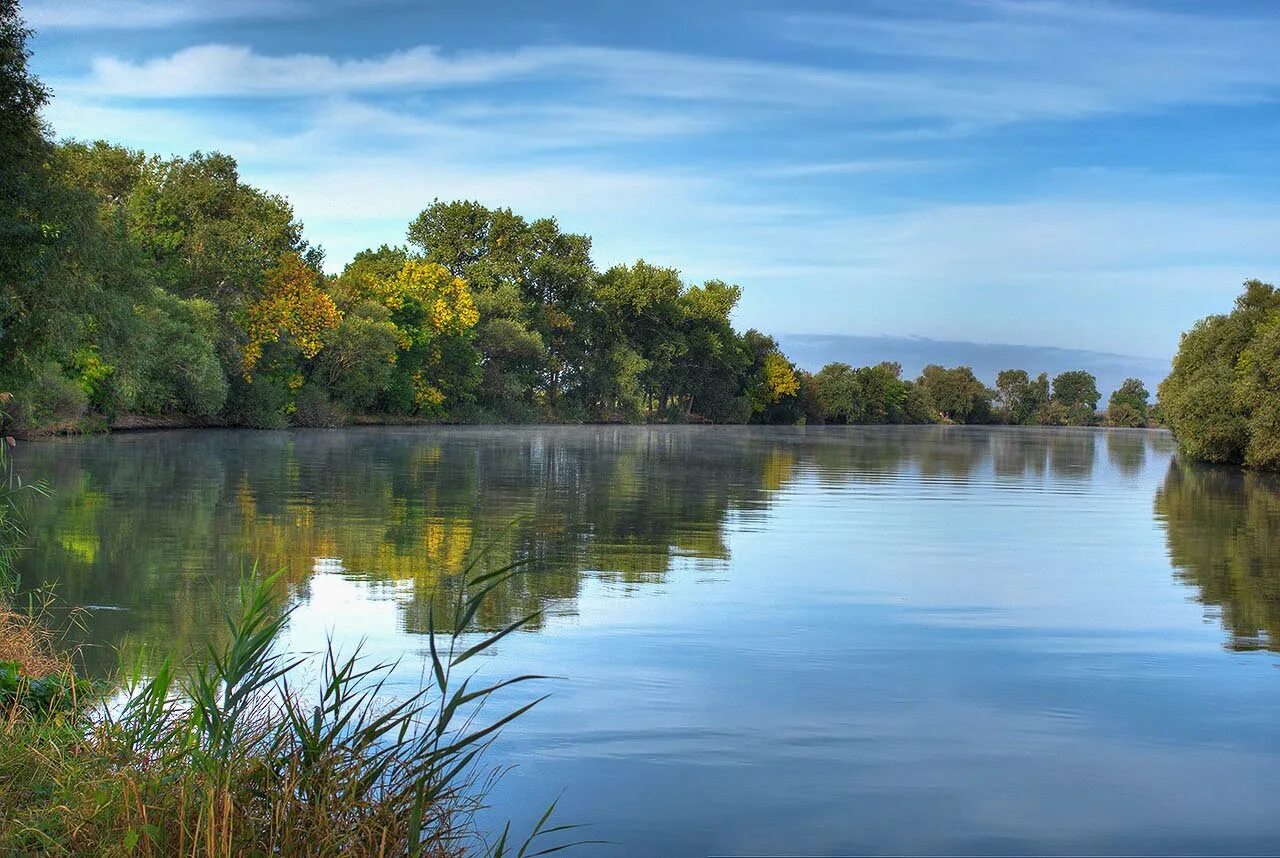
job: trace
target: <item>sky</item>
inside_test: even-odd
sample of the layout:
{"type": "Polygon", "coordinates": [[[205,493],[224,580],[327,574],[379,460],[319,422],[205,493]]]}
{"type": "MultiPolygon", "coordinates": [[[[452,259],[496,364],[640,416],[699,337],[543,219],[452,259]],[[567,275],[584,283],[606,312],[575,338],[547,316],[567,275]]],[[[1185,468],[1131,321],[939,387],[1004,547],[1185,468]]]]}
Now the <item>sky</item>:
{"type": "Polygon", "coordinates": [[[1204,314],[1227,311],[1245,278],[1280,279],[1280,4],[1269,2],[1129,2],[969,0],[555,2],[407,0],[26,0],[34,69],[55,91],[46,115],[58,136],[110,140],[164,155],[219,150],[237,157],[245,181],[286,196],[335,271],[364,247],[403,242],[406,223],[434,199],[473,199],[532,217],[554,215],[566,230],[590,234],[597,266],[643,259],[679,268],[690,282],[719,277],[744,287],[735,323],[776,333],[911,337],[1084,349],[1168,360],[1182,331],[1204,314]]]}

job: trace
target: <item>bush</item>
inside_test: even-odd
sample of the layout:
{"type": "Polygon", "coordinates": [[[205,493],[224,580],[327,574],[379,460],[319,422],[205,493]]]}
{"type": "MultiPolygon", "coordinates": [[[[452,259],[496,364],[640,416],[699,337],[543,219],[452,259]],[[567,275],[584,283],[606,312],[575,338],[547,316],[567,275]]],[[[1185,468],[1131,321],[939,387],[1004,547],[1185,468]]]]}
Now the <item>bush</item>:
{"type": "Polygon", "coordinates": [[[28,428],[37,428],[79,419],[85,415],[88,405],[88,396],[79,384],[65,375],[58,363],[50,361],[39,366],[31,378],[15,392],[12,407],[12,416],[17,425],[28,428]]]}
{"type": "Polygon", "coordinates": [[[139,324],[138,353],[133,409],[147,414],[180,413],[196,417],[207,417],[217,414],[226,403],[229,387],[215,348],[215,307],[200,299],[184,300],[155,289],[152,304],[136,308],[139,324]]]}
{"type": "Polygon", "coordinates": [[[292,417],[293,424],[302,427],[335,428],[348,424],[348,414],[341,406],[331,400],[327,392],[317,384],[308,384],[299,392],[292,417]]]}
{"type": "Polygon", "coordinates": [[[375,304],[362,304],[325,334],[325,344],[317,359],[317,376],[330,391],[334,399],[352,411],[367,411],[377,404],[390,384],[397,357],[398,333],[387,309],[375,304]]]}
{"type": "Polygon", "coordinates": [[[232,389],[232,404],[228,410],[233,422],[252,428],[267,429],[287,429],[291,408],[290,391],[286,380],[268,375],[258,375],[251,383],[238,378],[232,389]]]}

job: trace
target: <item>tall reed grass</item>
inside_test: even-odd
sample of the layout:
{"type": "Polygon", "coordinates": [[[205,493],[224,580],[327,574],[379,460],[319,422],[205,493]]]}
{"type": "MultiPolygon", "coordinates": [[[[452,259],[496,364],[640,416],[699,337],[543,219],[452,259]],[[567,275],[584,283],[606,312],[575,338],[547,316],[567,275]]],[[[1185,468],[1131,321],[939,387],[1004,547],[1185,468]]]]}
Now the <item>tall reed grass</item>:
{"type": "MultiPolygon", "coordinates": [[[[24,523],[26,505],[32,497],[47,494],[47,488],[43,482],[25,482],[15,471],[11,454],[15,441],[12,436],[2,436],[0,440],[0,607],[4,606],[12,597],[18,585],[14,561],[26,538],[24,523]]],[[[12,394],[0,391],[0,425],[7,419],[2,407],[12,401],[12,394]]]]}
{"type": "Polygon", "coordinates": [[[500,730],[543,700],[539,697],[486,714],[499,705],[498,692],[544,678],[527,674],[485,683],[469,672],[468,662],[535,619],[534,613],[479,639],[467,631],[487,595],[524,570],[517,564],[483,572],[478,554],[468,567],[452,604],[448,634],[436,631],[433,612],[428,637],[430,657],[421,689],[399,698],[387,687],[392,664],[367,662],[359,652],[343,656],[331,641],[326,651],[310,658],[280,652],[279,643],[290,612],[279,596],[279,576],[245,576],[236,607],[225,614],[230,639],[182,667],[167,659],[144,674],[140,661],[124,675],[121,694],[90,706],[76,699],[76,685],[65,686],[65,697],[34,706],[29,694],[13,696],[0,721],[0,853],[189,856],[277,855],[372,856],[543,855],[574,845],[574,826],[552,824],[554,802],[521,843],[514,843],[509,828],[486,839],[475,822],[496,770],[486,768],[482,754],[500,730]]]}

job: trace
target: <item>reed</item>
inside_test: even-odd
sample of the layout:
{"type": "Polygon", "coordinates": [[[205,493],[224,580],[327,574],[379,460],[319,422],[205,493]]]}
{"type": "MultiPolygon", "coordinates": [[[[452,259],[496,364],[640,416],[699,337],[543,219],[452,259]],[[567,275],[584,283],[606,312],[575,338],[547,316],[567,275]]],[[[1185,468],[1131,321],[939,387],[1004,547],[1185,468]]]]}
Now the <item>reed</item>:
{"type": "Polygon", "coordinates": [[[518,846],[507,829],[488,842],[474,822],[496,773],[482,762],[483,753],[500,730],[543,700],[542,696],[502,709],[493,697],[500,691],[544,678],[527,674],[485,684],[469,673],[468,662],[537,618],[534,613],[477,640],[467,631],[487,595],[523,570],[518,564],[483,572],[475,556],[452,603],[448,633],[437,632],[432,614],[428,638],[430,658],[421,689],[405,697],[392,695],[387,684],[393,664],[367,662],[358,651],[344,657],[333,643],[313,659],[281,652],[278,643],[291,611],[279,598],[279,576],[244,576],[236,609],[226,613],[230,639],[181,667],[168,659],[144,673],[141,659],[122,675],[121,694],[88,706],[69,698],[38,706],[12,700],[0,729],[0,852],[164,856],[300,855],[438,856],[546,854],[584,841],[570,841],[576,826],[552,824],[553,804],[518,846]]]}

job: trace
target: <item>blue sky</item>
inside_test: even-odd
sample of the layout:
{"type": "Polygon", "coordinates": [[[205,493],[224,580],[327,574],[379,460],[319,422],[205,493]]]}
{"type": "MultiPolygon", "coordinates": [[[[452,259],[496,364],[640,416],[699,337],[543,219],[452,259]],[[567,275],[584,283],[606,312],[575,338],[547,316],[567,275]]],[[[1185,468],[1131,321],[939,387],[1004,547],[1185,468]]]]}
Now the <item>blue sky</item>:
{"type": "Polygon", "coordinates": [[[246,180],[287,196],[335,270],[361,248],[402,241],[406,222],[434,198],[471,198],[533,216],[554,214],[566,229],[590,233],[600,266],[639,258],[680,268],[690,281],[718,277],[744,286],[737,324],[781,333],[886,335],[1029,344],[1167,357],[1195,318],[1227,309],[1245,277],[1280,280],[1280,5],[1269,2],[1152,3],[961,0],[957,2],[494,2],[291,0],[26,0],[37,71],[56,91],[47,115],[59,136],[108,139],[164,154],[219,149],[237,157],[246,180]]]}

